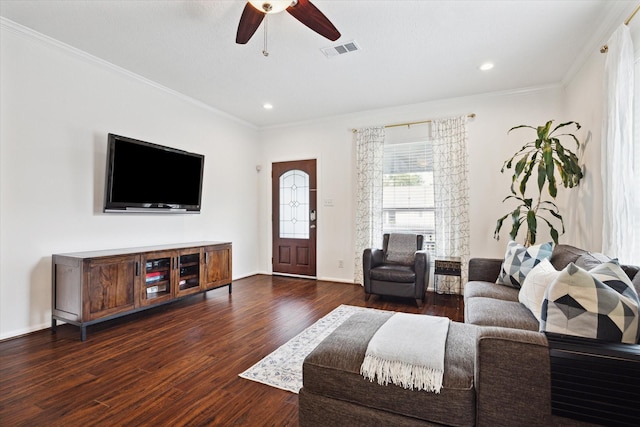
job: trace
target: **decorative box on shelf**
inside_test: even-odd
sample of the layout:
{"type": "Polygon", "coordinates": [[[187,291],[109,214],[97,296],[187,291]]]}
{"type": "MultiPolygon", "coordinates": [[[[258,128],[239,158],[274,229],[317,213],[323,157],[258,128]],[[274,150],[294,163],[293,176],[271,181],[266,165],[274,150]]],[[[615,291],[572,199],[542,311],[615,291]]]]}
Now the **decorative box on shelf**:
{"type": "Polygon", "coordinates": [[[455,276],[461,278],[461,257],[436,257],[434,264],[434,289],[437,293],[438,283],[438,276],[455,276]]]}
{"type": "Polygon", "coordinates": [[[438,257],[435,261],[435,269],[434,274],[438,275],[461,276],[461,261],[460,257],[438,257]]]}

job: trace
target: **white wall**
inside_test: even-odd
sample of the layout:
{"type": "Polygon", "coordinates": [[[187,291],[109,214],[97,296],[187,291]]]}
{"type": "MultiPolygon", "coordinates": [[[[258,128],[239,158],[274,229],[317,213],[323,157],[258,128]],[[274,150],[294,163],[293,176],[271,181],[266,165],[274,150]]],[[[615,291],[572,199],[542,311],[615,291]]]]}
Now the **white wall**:
{"type": "Polygon", "coordinates": [[[569,226],[567,233],[568,238],[577,246],[595,252],[600,252],[602,248],[602,217],[601,138],[603,99],[603,78],[605,55],[594,49],[593,53],[567,85],[564,108],[570,119],[579,122],[583,127],[577,134],[580,141],[585,143],[581,158],[584,168],[584,177],[576,191],[572,191],[569,196],[559,202],[562,211],[568,213],[565,220],[569,226]]]}
{"type": "MultiPolygon", "coordinates": [[[[260,235],[265,237],[260,243],[260,270],[266,272],[271,272],[270,172],[271,162],[311,158],[318,158],[318,278],[352,282],[353,276],[354,252],[355,193],[353,128],[475,113],[477,117],[469,122],[469,132],[471,236],[471,256],[487,256],[502,257],[508,238],[508,227],[504,225],[500,241],[493,240],[493,231],[498,218],[509,211],[512,205],[502,204],[502,199],[509,194],[510,175],[500,173],[503,162],[518,150],[533,135],[523,130],[506,135],[509,128],[521,124],[539,126],[552,119],[557,123],[578,119],[564,113],[564,88],[559,85],[516,92],[491,94],[418,104],[324,119],[319,121],[261,130],[263,171],[260,175],[260,235]],[[345,260],[345,268],[337,268],[340,259],[345,260]],[[333,206],[324,206],[327,199],[332,200],[333,206]]],[[[580,243],[575,232],[569,231],[560,240],[564,243],[580,243]]]]}
{"type": "Polygon", "coordinates": [[[233,278],[254,274],[258,268],[257,228],[258,190],[255,166],[258,162],[257,133],[252,127],[110,67],[101,62],[15,27],[3,25],[1,29],[0,72],[1,91],[0,120],[0,339],[50,326],[51,302],[51,255],[55,253],[208,240],[233,242],[233,278]],[[107,137],[110,132],[203,154],[205,161],[202,213],[197,215],[102,214],[107,137]]]}

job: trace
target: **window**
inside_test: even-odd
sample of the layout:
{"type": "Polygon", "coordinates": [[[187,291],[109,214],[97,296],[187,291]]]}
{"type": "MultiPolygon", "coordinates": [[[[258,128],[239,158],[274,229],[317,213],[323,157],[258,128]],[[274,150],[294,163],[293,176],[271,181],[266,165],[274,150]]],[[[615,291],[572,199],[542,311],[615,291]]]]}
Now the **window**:
{"type": "Polygon", "coordinates": [[[385,142],[384,153],[383,180],[383,232],[409,232],[425,235],[425,249],[435,256],[435,210],[433,176],[433,168],[431,142],[425,138],[424,140],[411,142],[389,143],[385,142]]]}
{"type": "Polygon", "coordinates": [[[299,170],[291,170],[284,173],[279,179],[280,197],[280,238],[309,239],[309,211],[310,207],[308,194],[309,192],[309,176],[306,172],[299,170]]]}

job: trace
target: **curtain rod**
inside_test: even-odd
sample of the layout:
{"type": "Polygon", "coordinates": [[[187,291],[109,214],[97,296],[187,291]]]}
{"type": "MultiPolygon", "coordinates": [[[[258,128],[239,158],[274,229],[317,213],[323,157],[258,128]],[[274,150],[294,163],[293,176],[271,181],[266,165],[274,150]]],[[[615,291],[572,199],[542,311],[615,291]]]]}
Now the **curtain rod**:
{"type": "MultiPolygon", "coordinates": [[[[628,18],[624,21],[624,25],[629,26],[629,24],[634,17],[640,9],[640,4],[638,4],[638,5],[628,18]]],[[[602,46],[600,50],[601,53],[607,53],[608,51],[608,47],[606,44],[602,46]]]]}
{"type": "MultiPolygon", "coordinates": [[[[418,121],[414,122],[401,123],[395,124],[385,125],[382,127],[387,128],[398,127],[415,125],[420,124],[430,123],[434,120],[429,119],[429,120],[418,121]]],[[[472,119],[476,117],[476,113],[471,113],[467,115],[467,117],[472,119]]],[[[354,133],[358,133],[358,129],[352,129],[353,134],[354,133]]]]}

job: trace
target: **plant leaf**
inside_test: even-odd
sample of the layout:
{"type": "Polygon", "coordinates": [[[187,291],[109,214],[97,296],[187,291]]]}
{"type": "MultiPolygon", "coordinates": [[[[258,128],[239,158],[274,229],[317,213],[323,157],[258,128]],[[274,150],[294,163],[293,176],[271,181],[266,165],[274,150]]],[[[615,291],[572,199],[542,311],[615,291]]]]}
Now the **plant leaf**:
{"type": "Polygon", "coordinates": [[[537,223],[536,214],[533,210],[529,210],[527,213],[527,222],[530,239],[529,243],[532,245],[535,243],[536,239],[537,227],[537,223]]]}
{"type": "Polygon", "coordinates": [[[511,230],[509,234],[511,239],[515,240],[519,230],[522,221],[520,221],[519,216],[512,215],[512,226],[511,230]]]}
{"type": "Polygon", "coordinates": [[[509,215],[508,213],[497,220],[496,227],[494,233],[494,239],[499,240],[500,238],[499,233],[502,227],[504,221],[509,215]]]}
{"type": "Polygon", "coordinates": [[[548,139],[549,135],[550,128],[553,121],[551,120],[546,123],[545,126],[541,126],[537,128],[537,131],[538,139],[543,140],[543,141],[548,139]]]}
{"type": "Polygon", "coordinates": [[[576,125],[576,130],[579,130],[581,126],[580,125],[579,123],[573,121],[569,121],[569,122],[562,123],[556,126],[551,132],[552,135],[556,130],[569,125],[574,124],[576,125]]]}
{"type": "Polygon", "coordinates": [[[546,181],[546,169],[544,165],[544,162],[541,161],[538,165],[537,178],[538,176],[538,185],[539,193],[541,193],[543,188],[546,181]]]}
{"type": "Polygon", "coordinates": [[[544,146],[543,153],[544,162],[548,184],[548,191],[552,198],[555,198],[557,194],[557,188],[555,182],[555,171],[554,164],[553,153],[551,145],[544,146]]]}
{"type": "Polygon", "coordinates": [[[521,174],[527,164],[528,156],[527,154],[526,156],[521,158],[516,164],[514,170],[514,178],[518,177],[521,174]]]}
{"type": "Polygon", "coordinates": [[[509,133],[514,130],[516,129],[523,128],[530,128],[536,130],[536,128],[532,126],[528,125],[520,125],[513,127],[507,132],[509,133]]]}

